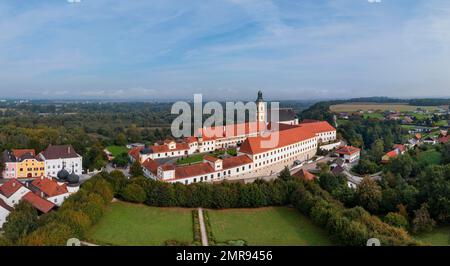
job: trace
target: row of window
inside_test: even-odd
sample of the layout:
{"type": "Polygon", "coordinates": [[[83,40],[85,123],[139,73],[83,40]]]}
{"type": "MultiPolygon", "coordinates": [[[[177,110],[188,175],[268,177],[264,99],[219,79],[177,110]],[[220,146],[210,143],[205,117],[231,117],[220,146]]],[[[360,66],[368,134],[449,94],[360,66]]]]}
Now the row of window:
{"type": "MultiPolygon", "coordinates": [[[[46,168],[51,169],[53,168],[54,170],[56,167],[56,165],[50,166],[52,165],[47,165],[49,166],[46,168]]],[[[57,169],[60,169],[61,167],[61,165],[59,165],[58,164],[57,169]]],[[[75,163],[74,166],[77,167],[78,167],[78,163],[75,163]]]]}
{"type": "MultiPolygon", "coordinates": [[[[217,174],[213,174],[202,176],[201,176],[198,178],[194,178],[192,179],[192,183],[201,182],[211,180],[213,180],[215,175],[218,178],[224,178],[231,175],[231,169],[220,172],[215,173],[217,174]]],[[[235,168],[235,172],[238,173],[241,171],[245,171],[246,167],[245,165],[240,167],[235,168]]],[[[189,184],[189,183],[188,179],[184,179],[184,184],[189,184]]],[[[250,170],[252,167],[253,166],[249,164],[248,166],[248,170],[250,170]]]]}
{"type": "Polygon", "coordinates": [[[288,151],[289,149],[296,148],[300,147],[301,148],[297,150],[298,152],[303,151],[309,150],[310,149],[316,147],[316,143],[314,141],[307,141],[304,143],[299,143],[288,146],[269,152],[258,155],[255,156],[255,160],[261,159],[269,156],[279,154],[277,153],[288,151]],[[305,144],[310,144],[313,142],[313,144],[306,147],[302,147],[300,146],[304,145],[305,144]]]}

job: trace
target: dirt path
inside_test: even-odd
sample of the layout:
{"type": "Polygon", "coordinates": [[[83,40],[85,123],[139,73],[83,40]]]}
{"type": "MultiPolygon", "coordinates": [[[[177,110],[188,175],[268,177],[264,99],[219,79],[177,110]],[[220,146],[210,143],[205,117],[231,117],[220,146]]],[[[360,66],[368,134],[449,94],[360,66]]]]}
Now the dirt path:
{"type": "Polygon", "coordinates": [[[198,208],[198,213],[200,228],[201,236],[202,246],[209,246],[208,241],[208,239],[206,231],[205,222],[204,224],[203,210],[202,208],[198,208]]]}

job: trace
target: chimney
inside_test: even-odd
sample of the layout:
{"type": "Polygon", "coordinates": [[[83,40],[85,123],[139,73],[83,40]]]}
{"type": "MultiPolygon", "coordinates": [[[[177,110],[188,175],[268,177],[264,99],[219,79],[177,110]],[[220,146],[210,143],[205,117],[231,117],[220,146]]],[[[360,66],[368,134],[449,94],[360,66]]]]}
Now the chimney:
{"type": "Polygon", "coordinates": [[[13,181],[12,186],[15,187],[16,185],[15,181],[14,183],[13,181]]]}
{"type": "Polygon", "coordinates": [[[68,147],[68,154],[70,154],[70,144],[68,147]]]}

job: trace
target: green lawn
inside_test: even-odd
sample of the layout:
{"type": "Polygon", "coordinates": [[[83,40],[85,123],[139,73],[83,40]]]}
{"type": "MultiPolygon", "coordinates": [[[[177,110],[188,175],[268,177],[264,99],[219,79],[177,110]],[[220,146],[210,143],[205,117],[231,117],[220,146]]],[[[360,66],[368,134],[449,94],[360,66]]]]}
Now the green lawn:
{"type": "Polygon", "coordinates": [[[421,152],[419,155],[419,161],[424,163],[428,165],[436,165],[440,163],[441,161],[441,154],[437,151],[434,149],[429,149],[429,150],[421,152]]]}
{"type": "Polygon", "coordinates": [[[191,156],[181,158],[176,161],[176,164],[179,165],[189,164],[202,162],[205,155],[206,154],[195,154],[193,155],[189,155],[191,156]]]}
{"type": "Polygon", "coordinates": [[[190,209],[180,208],[165,208],[149,207],[144,205],[121,202],[115,202],[110,205],[99,223],[93,227],[88,236],[88,240],[95,243],[113,245],[132,245],[147,246],[164,245],[165,240],[175,240],[189,243],[193,241],[193,233],[192,214],[190,209]]]}
{"type": "Polygon", "coordinates": [[[325,231],[316,226],[306,217],[293,208],[281,207],[266,207],[268,208],[245,209],[208,210],[208,213],[213,234],[217,242],[226,242],[232,240],[245,240],[247,244],[255,246],[260,245],[332,245],[325,231]]]}
{"type": "Polygon", "coordinates": [[[434,229],[432,232],[423,234],[416,236],[417,239],[425,243],[425,244],[429,244],[433,246],[450,246],[450,226],[444,226],[434,229]]]}
{"type": "Polygon", "coordinates": [[[112,156],[114,156],[114,157],[119,155],[120,154],[129,152],[127,148],[123,146],[112,145],[105,148],[110,152],[111,152],[112,156]]]}

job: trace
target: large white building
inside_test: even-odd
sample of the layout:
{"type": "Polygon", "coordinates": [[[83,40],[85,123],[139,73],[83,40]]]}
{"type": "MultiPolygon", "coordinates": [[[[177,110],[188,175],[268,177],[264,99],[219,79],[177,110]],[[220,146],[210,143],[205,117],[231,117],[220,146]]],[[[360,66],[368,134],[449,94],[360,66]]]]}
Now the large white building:
{"type": "Polygon", "coordinates": [[[38,155],[41,159],[45,161],[45,176],[50,177],[57,177],[58,172],[63,169],[64,166],[67,169],[72,169],[76,175],[82,175],[82,156],[76,153],[75,149],[70,145],[50,145],[38,155]]]}
{"type": "Polygon", "coordinates": [[[238,178],[249,173],[257,173],[265,168],[277,165],[291,166],[294,161],[306,161],[315,156],[319,145],[336,141],[336,129],[325,121],[311,121],[299,124],[295,114],[275,122],[267,123],[266,105],[262,98],[262,93],[258,92],[256,122],[243,123],[239,124],[199,129],[200,134],[196,137],[189,137],[185,139],[191,149],[197,152],[211,152],[219,148],[238,147],[238,156],[220,159],[210,156],[205,156],[202,162],[190,165],[179,166],[170,164],[160,164],[148,156],[141,160],[144,172],[147,177],[167,182],[179,182],[185,184],[204,182],[218,181],[229,178],[238,178]],[[268,140],[265,133],[271,133],[277,140],[270,146],[265,145],[268,140]]]}

